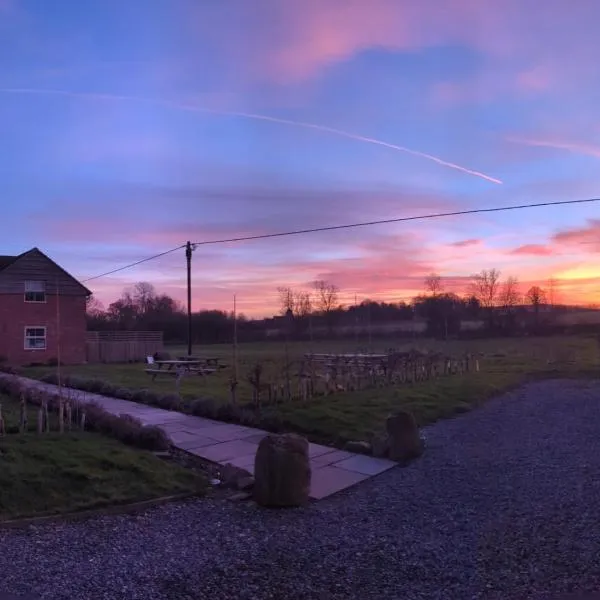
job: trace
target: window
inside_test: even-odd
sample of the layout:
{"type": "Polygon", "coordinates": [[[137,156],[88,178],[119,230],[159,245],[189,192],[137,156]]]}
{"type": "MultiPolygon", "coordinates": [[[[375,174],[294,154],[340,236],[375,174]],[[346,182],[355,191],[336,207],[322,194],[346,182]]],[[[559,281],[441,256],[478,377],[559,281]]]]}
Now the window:
{"type": "Polygon", "coordinates": [[[46,350],[46,327],[34,326],[36,327],[25,327],[25,341],[24,348],[27,350],[46,350]]]}
{"type": "Polygon", "coordinates": [[[36,302],[41,303],[46,302],[45,285],[45,281],[25,281],[25,302],[36,302]]]}

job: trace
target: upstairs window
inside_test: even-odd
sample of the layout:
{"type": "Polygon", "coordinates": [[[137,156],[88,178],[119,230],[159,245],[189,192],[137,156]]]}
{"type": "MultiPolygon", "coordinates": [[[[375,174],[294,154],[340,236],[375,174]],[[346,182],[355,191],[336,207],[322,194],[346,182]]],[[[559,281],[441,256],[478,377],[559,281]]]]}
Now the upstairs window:
{"type": "Polygon", "coordinates": [[[25,281],[25,302],[40,303],[46,302],[45,281],[25,281]]]}
{"type": "Polygon", "coordinates": [[[24,348],[27,350],[46,350],[46,327],[40,326],[29,326],[25,328],[25,339],[24,348]]]}

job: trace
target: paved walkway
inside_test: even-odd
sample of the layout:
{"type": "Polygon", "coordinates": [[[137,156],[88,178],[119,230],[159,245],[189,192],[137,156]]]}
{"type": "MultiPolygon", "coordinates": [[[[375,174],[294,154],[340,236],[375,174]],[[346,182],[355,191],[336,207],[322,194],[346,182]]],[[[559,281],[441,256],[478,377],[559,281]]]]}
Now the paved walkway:
{"type": "MultiPolygon", "coordinates": [[[[226,423],[166,410],[129,401],[71,390],[71,394],[80,401],[95,402],[112,414],[127,414],[139,419],[146,425],[155,425],[161,427],[169,436],[174,446],[190,453],[219,464],[232,464],[253,473],[254,469],[254,459],[259,442],[268,433],[262,430],[226,423]]],[[[389,460],[351,453],[326,446],[310,443],[309,452],[312,472],[311,499],[321,499],[388,470],[397,464],[389,460]]],[[[54,393],[58,391],[57,386],[25,378],[20,378],[24,384],[54,393]]]]}

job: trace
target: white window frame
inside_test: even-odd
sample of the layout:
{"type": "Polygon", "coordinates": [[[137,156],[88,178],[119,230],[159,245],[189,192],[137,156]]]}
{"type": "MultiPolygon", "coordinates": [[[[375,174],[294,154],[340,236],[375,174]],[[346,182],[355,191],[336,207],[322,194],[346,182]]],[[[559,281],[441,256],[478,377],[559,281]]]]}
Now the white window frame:
{"type": "Polygon", "coordinates": [[[24,282],[24,301],[27,303],[46,303],[46,288],[45,281],[35,280],[29,280],[24,282]],[[28,293],[35,294],[43,294],[43,299],[28,299],[27,296],[28,293]]]}
{"type": "Polygon", "coordinates": [[[33,325],[24,327],[24,349],[30,351],[47,350],[47,327],[45,326],[33,325]],[[44,343],[43,347],[40,346],[32,347],[28,345],[28,340],[32,339],[43,339],[44,343]],[[43,330],[43,337],[38,335],[28,335],[28,330],[43,330]]]}

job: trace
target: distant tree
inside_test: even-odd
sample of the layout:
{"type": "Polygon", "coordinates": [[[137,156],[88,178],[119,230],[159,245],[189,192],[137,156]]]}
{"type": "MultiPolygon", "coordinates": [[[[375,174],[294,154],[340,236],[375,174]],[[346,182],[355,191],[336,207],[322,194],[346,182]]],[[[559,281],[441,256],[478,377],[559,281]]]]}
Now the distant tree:
{"type": "Polygon", "coordinates": [[[435,273],[430,273],[425,279],[425,287],[426,291],[430,293],[434,297],[440,294],[443,290],[443,283],[440,275],[435,273]]]}
{"type": "Polygon", "coordinates": [[[278,287],[277,289],[279,297],[280,314],[284,316],[290,311],[295,315],[296,303],[296,298],[294,292],[291,287],[278,287]]]}
{"type": "Polygon", "coordinates": [[[483,270],[479,273],[474,275],[471,287],[472,294],[478,301],[480,306],[486,310],[488,317],[488,323],[490,327],[493,325],[493,310],[497,303],[498,299],[500,285],[499,281],[501,272],[495,268],[489,270],[483,270]]]}
{"type": "Polygon", "coordinates": [[[151,306],[156,297],[156,291],[153,285],[147,282],[139,282],[134,285],[133,294],[133,301],[138,308],[138,310],[142,315],[151,309],[151,306]]]}
{"type": "Polygon", "coordinates": [[[338,302],[339,289],[334,284],[321,280],[316,280],[313,285],[316,292],[316,301],[318,310],[326,315],[336,309],[338,302]]]}
{"type": "Polygon", "coordinates": [[[521,296],[519,290],[518,278],[510,276],[501,285],[499,296],[499,300],[502,307],[509,313],[513,311],[516,306],[521,302],[521,296]]]}
{"type": "Polygon", "coordinates": [[[294,292],[294,304],[296,315],[300,318],[305,318],[309,316],[312,312],[312,300],[310,292],[294,292]]]}
{"type": "Polygon", "coordinates": [[[464,311],[465,306],[464,301],[459,298],[456,294],[450,293],[445,293],[435,296],[417,296],[413,301],[415,313],[419,316],[427,320],[427,326],[429,334],[439,337],[447,338],[449,335],[458,333],[460,329],[461,315],[464,311]]]}
{"type": "Polygon", "coordinates": [[[334,311],[342,309],[338,304],[339,289],[333,284],[324,280],[318,280],[313,283],[316,294],[316,302],[317,308],[323,315],[331,334],[333,326],[334,311]]]}
{"type": "Polygon", "coordinates": [[[97,317],[104,313],[105,311],[104,305],[92,294],[86,298],[86,312],[89,316],[93,317],[97,317]]]}
{"type": "Polygon", "coordinates": [[[539,318],[539,314],[540,306],[545,303],[546,295],[545,291],[541,287],[537,286],[532,286],[527,292],[526,296],[529,302],[532,306],[534,310],[536,326],[538,324],[539,318]]]}

